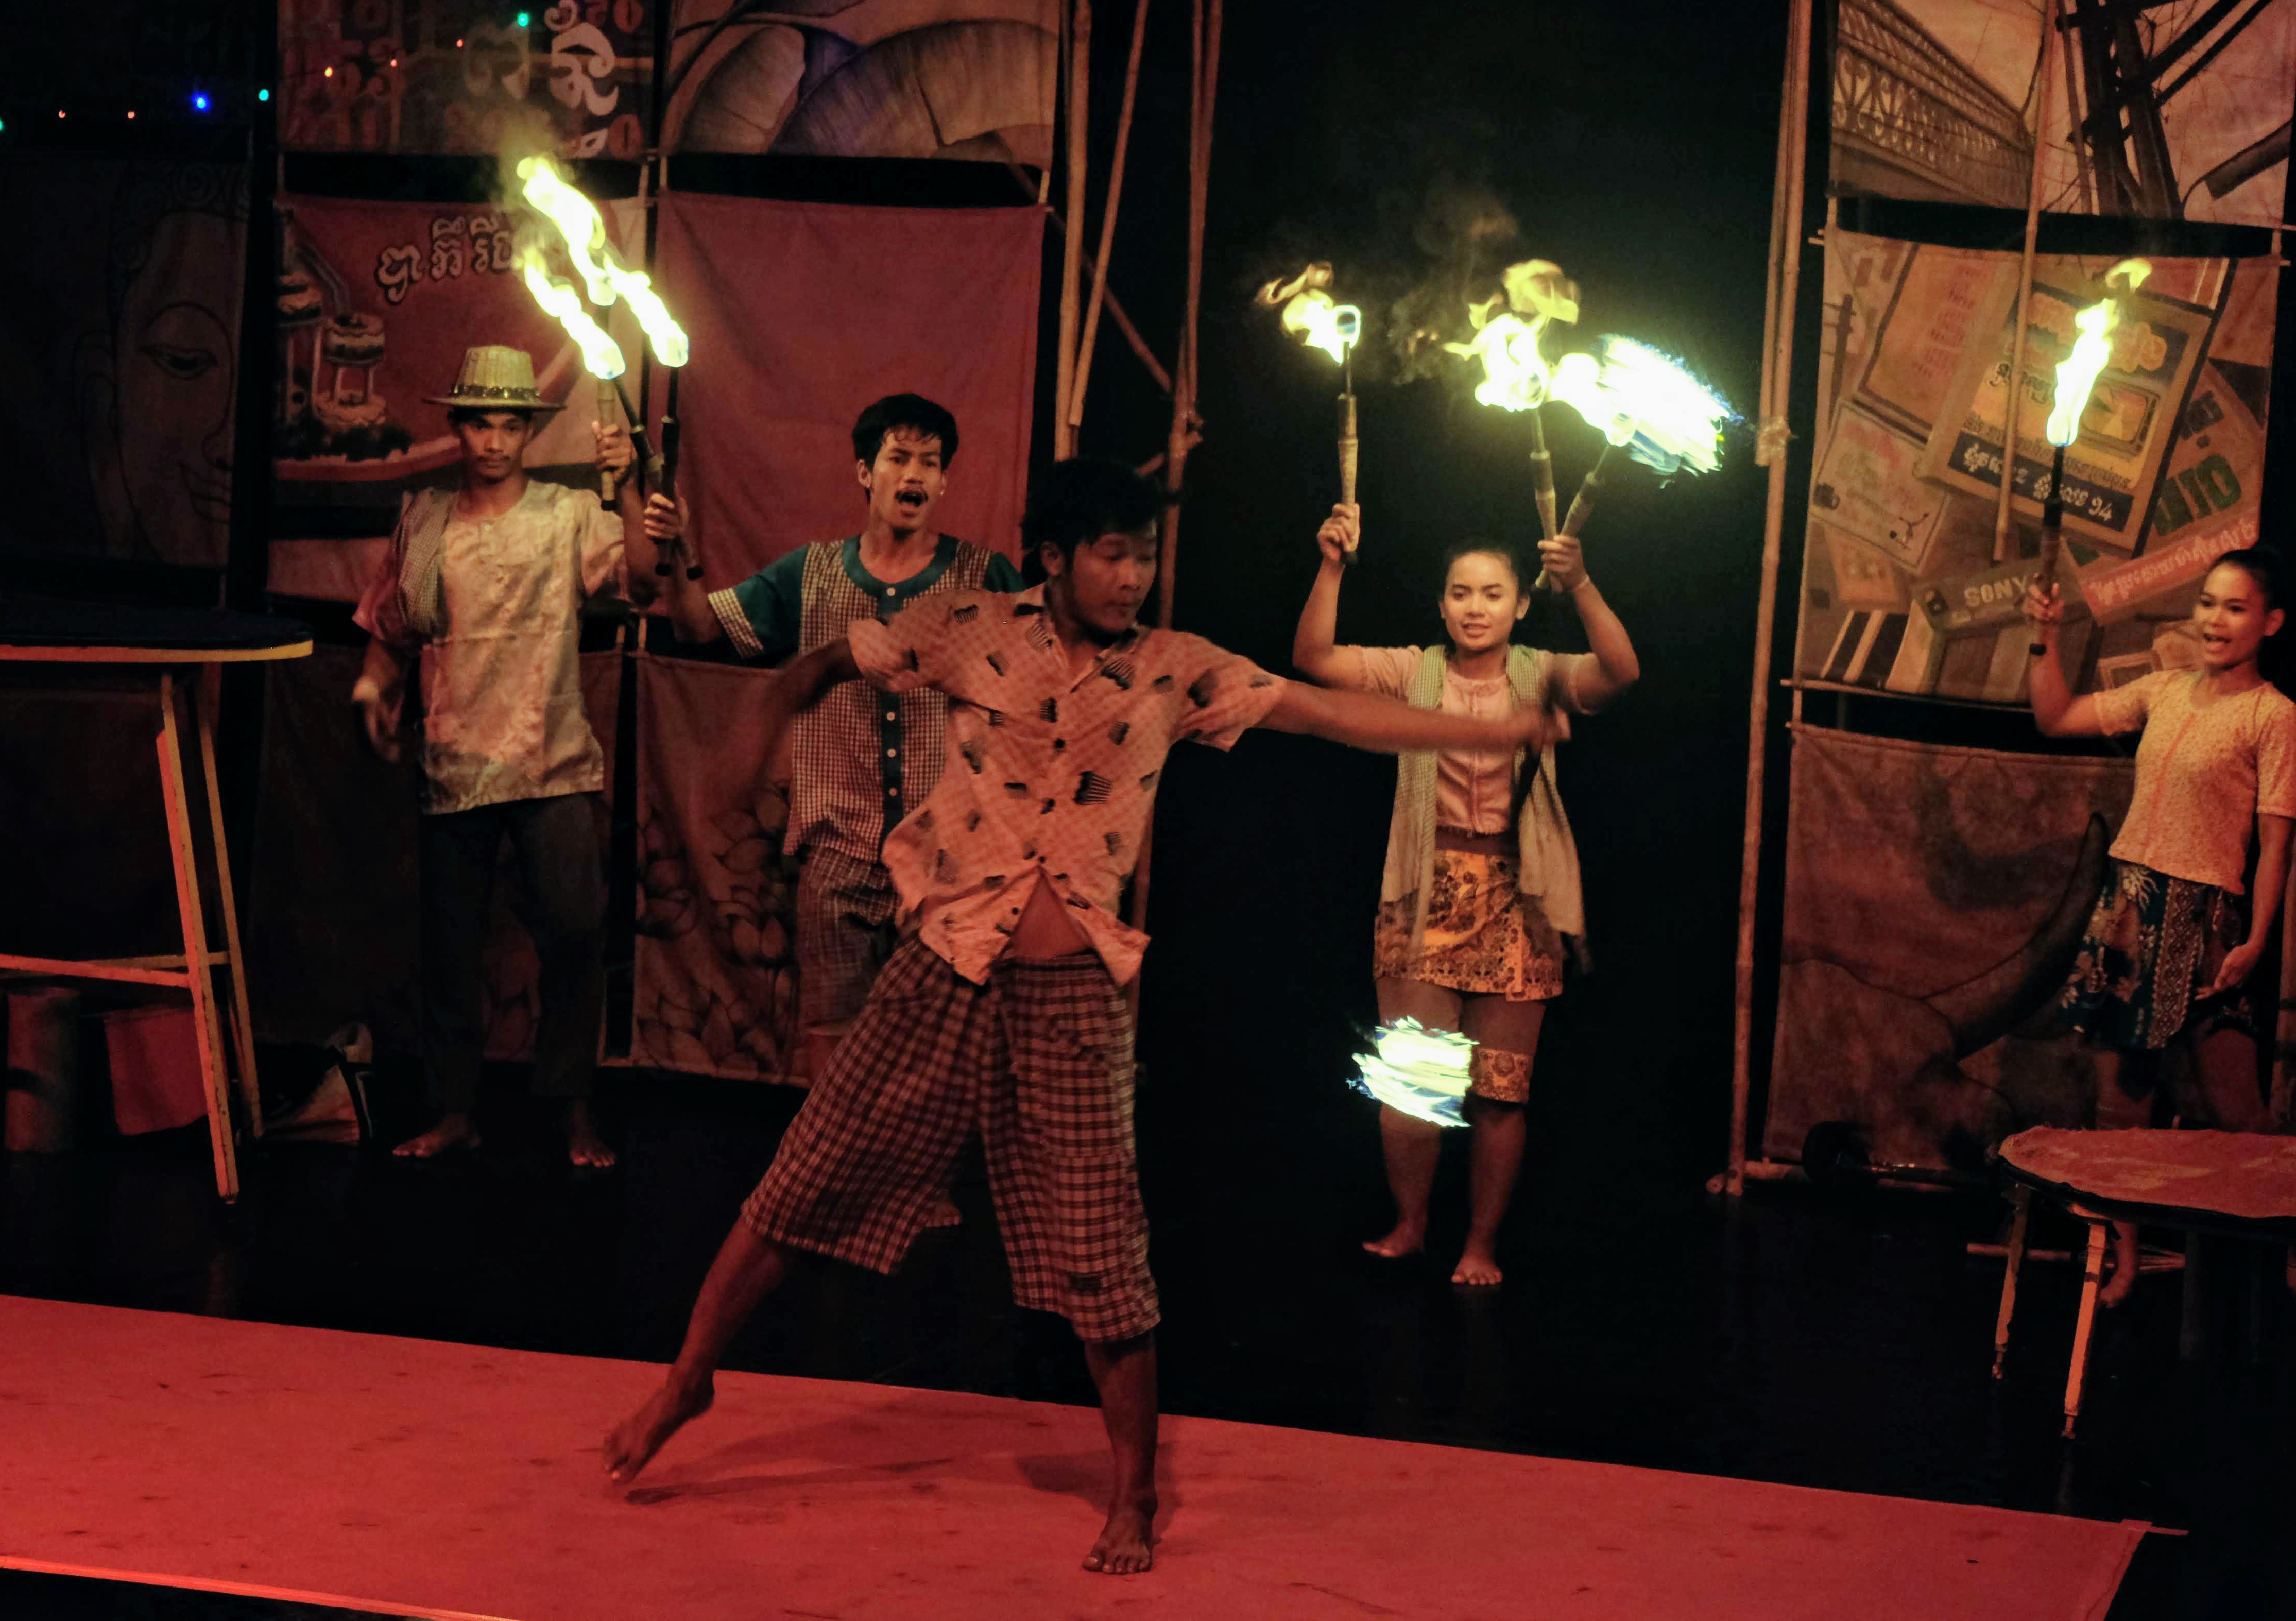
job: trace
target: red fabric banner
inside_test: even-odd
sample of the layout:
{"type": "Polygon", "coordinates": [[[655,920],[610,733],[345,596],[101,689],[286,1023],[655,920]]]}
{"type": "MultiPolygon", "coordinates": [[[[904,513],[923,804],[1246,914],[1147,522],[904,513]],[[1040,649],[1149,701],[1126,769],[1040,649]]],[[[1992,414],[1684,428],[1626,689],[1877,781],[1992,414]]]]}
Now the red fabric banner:
{"type": "Polygon", "coordinates": [[[795,1029],[796,977],[789,907],[793,870],[780,852],[788,818],[786,745],[769,766],[763,759],[762,707],[774,671],[640,655],[636,713],[639,851],[632,1062],[680,1071],[749,1079],[783,1079],[795,1029]]]}
{"type": "MultiPolygon", "coordinates": [[[[712,587],[729,585],[794,546],[856,531],[865,514],[849,438],[853,420],[872,399],[900,391],[925,394],[955,413],[963,440],[938,521],[944,531],[1015,555],[1028,467],[1044,213],[1034,208],[922,210],[847,207],[671,193],[660,198],[656,282],[691,335],[693,357],[679,386],[684,442],[680,487],[693,509],[693,530],[712,587]]],[[[656,415],[661,407],[662,372],[655,368],[656,415]]]]}

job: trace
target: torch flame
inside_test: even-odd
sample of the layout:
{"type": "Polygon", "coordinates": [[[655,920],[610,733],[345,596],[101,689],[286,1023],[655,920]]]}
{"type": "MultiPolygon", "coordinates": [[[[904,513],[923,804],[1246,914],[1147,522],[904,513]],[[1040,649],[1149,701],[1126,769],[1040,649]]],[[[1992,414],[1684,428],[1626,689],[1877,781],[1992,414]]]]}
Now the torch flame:
{"type": "Polygon", "coordinates": [[[586,368],[599,381],[619,377],[625,370],[624,357],[611,337],[587,313],[573,284],[552,276],[542,265],[540,254],[530,250],[521,257],[521,267],[527,287],[545,310],[558,319],[581,350],[586,368]]]}
{"type": "MultiPolygon", "coordinates": [[[[670,315],[646,273],[624,267],[608,242],[603,220],[594,202],[562,177],[547,157],[535,156],[521,160],[517,166],[524,201],[556,227],[592,303],[606,308],[620,298],[627,300],[659,362],[670,368],[685,366],[691,353],[686,334],[670,315]]],[[[546,300],[544,306],[564,321],[569,317],[546,300]]]]}
{"type": "Polygon", "coordinates": [[[2088,407],[2096,381],[2112,355],[2112,335],[2120,322],[2120,296],[2112,291],[2115,279],[2124,282],[2126,293],[2133,293],[2151,274],[2150,261],[2134,259],[2121,261],[2105,275],[2106,296],[2097,303],[2079,310],[2074,317],[2078,335],[2065,360],[2058,365],[2054,399],[2045,433],[2050,445],[2069,447],[2078,439],[2080,417],[2088,407]]]}
{"type": "Polygon", "coordinates": [[[1469,317],[1477,334],[1469,343],[1447,342],[1443,346],[1452,353],[1480,358],[1485,376],[1475,391],[1478,402],[1516,412],[1536,409],[1551,396],[1552,373],[1539,349],[1545,329],[1555,321],[1574,325],[1579,317],[1576,285],[1552,262],[1536,259],[1509,266],[1502,276],[1502,291],[1481,302],[1469,304],[1469,317]]]}
{"type": "Polygon", "coordinates": [[[1553,373],[1538,350],[1543,322],[1527,322],[1510,312],[1488,317],[1471,343],[1446,342],[1445,348],[1454,353],[1480,357],[1485,374],[1474,391],[1478,402],[1516,412],[1536,409],[1548,399],[1553,373]]]}
{"type": "Polygon", "coordinates": [[[1263,285],[1254,301],[1264,308],[1281,308],[1281,323],[1285,333],[1300,337],[1308,346],[1321,350],[1342,364],[1360,337],[1361,316],[1358,306],[1335,303],[1328,290],[1333,276],[1330,263],[1317,260],[1290,279],[1277,278],[1263,285]]]}
{"type": "Polygon", "coordinates": [[[1722,426],[1737,416],[1728,403],[1696,380],[1681,363],[1635,340],[1616,336],[1599,337],[1595,354],[1573,353],[1563,357],[1554,372],[1551,391],[1632,457],[1662,474],[1710,473],[1719,465],[1722,426]]]}

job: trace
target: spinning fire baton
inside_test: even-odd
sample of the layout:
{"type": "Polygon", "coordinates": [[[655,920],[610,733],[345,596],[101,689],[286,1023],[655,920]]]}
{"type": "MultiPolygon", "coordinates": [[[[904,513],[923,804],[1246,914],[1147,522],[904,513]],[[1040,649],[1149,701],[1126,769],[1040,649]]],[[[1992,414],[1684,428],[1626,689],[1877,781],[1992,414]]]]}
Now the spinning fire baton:
{"type": "Polygon", "coordinates": [[[1727,402],[1696,379],[1683,364],[1633,339],[1607,335],[1596,339],[1595,352],[1564,355],[1553,372],[1550,392],[1606,436],[1606,448],[1581,483],[1561,530],[1565,536],[1578,537],[1619,457],[1623,456],[1665,475],[1709,473],[1719,465],[1723,425],[1737,417],[1727,402]]]}

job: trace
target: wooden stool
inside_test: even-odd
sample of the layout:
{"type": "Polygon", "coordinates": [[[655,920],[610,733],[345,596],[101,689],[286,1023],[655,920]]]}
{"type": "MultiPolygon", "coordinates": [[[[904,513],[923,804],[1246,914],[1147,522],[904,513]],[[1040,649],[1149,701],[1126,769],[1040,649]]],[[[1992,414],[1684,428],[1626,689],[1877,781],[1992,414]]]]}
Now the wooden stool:
{"type": "Polygon", "coordinates": [[[253,1136],[262,1131],[251,1017],[219,793],[212,721],[223,664],[307,657],[313,646],[307,628],[291,621],[215,612],[158,610],[19,597],[0,609],[0,663],[53,666],[66,673],[102,671],[149,683],[156,709],[154,736],[183,948],[181,953],[86,960],[0,954],[0,975],[131,983],[185,991],[190,996],[218,1193],[228,1201],[240,1192],[230,1096],[234,1078],[253,1136]],[[207,803],[204,859],[186,786],[193,737],[207,803]],[[221,947],[203,901],[203,880],[211,881],[219,901],[221,947]]]}

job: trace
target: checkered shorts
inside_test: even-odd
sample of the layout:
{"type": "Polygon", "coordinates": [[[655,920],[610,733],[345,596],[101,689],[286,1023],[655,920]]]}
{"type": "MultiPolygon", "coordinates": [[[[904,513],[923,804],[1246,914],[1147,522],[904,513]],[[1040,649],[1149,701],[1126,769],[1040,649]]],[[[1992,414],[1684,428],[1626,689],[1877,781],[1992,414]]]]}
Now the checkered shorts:
{"type": "Polygon", "coordinates": [[[807,1028],[845,1024],[857,1015],[897,943],[898,893],[885,866],[817,843],[804,852],[795,892],[794,921],[799,969],[800,1023],[807,1028]]]}
{"type": "Polygon", "coordinates": [[[826,1073],[812,1089],[742,1218],[760,1238],[891,1273],[946,1193],[957,1154],[972,1132],[980,1132],[1018,1304],[1065,1315],[1086,1342],[1117,1341],[1147,1332],[1160,1320],[1137,1182],[1133,1123],[1132,1029],[1127,1007],[1099,959],[1085,954],[1048,961],[998,960],[984,986],[967,981],[914,938],[896,952],[826,1073]]]}

